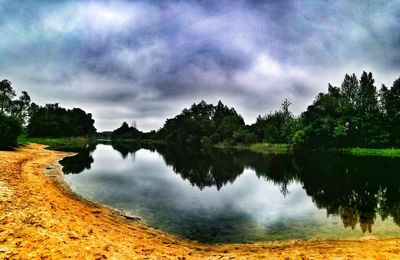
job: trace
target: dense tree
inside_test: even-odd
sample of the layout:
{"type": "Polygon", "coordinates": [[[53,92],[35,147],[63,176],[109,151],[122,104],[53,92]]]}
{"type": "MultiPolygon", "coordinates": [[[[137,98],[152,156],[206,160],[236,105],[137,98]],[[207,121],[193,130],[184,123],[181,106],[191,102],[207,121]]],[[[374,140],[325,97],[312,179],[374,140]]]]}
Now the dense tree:
{"type": "Polygon", "coordinates": [[[77,108],[70,110],[61,107],[57,104],[48,104],[44,106],[37,106],[36,104],[32,104],[30,111],[30,118],[29,123],[27,126],[28,135],[32,137],[56,137],[79,136],[84,136],[96,134],[96,130],[94,126],[94,121],[91,114],[77,108]]]}
{"type": "Polygon", "coordinates": [[[83,109],[76,108],[69,110],[62,108],[57,104],[49,104],[43,107],[39,106],[34,103],[31,104],[31,99],[29,95],[26,91],[22,91],[21,95],[15,100],[16,94],[11,85],[11,81],[5,80],[0,81],[0,147],[2,148],[15,145],[18,137],[22,132],[22,126],[26,125],[28,136],[43,137],[82,136],[95,134],[96,130],[94,126],[94,121],[91,114],[87,114],[83,109]]]}
{"type": "MultiPolygon", "coordinates": [[[[346,74],[340,89],[329,85],[327,94],[320,93],[315,100],[300,117],[302,124],[301,129],[296,132],[292,141],[297,144],[315,147],[327,147],[331,146],[338,147],[352,146],[371,147],[384,147],[390,144],[396,144],[396,116],[395,102],[400,102],[400,95],[396,95],[396,87],[389,90],[386,86],[383,86],[378,96],[372,74],[364,71],[359,80],[354,74],[350,76],[346,74]]],[[[397,84],[395,80],[394,86],[397,84]]]]}
{"type": "Polygon", "coordinates": [[[112,138],[116,139],[120,138],[131,139],[141,139],[142,133],[136,127],[136,123],[133,123],[131,127],[125,122],[123,122],[123,124],[118,129],[114,130],[112,134],[112,138]]]}
{"type": "Polygon", "coordinates": [[[18,119],[12,116],[8,116],[4,114],[0,113],[0,149],[9,148],[15,146],[17,141],[18,136],[22,133],[22,128],[20,123],[18,119]]]}
{"type": "Polygon", "coordinates": [[[5,80],[0,81],[0,149],[8,148],[16,145],[18,136],[22,133],[22,124],[26,118],[25,115],[27,114],[28,108],[30,104],[30,99],[28,93],[23,91],[21,97],[17,100],[13,100],[16,94],[11,85],[11,82],[5,79],[5,80]]]}
{"type": "Polygon", "coordinates": [[[378,99],[376,88],[374,84],[374,80],[371,72],[368,74],[364,71],[360,79],[360,83],[359,102],[357,109],[359,120],[359,129],[358,134],[363,139],[359,142],[368,146],[381,146],[386,143],[388,138],[385,130],[381,124],[383,123],[382,116],[379,110],[378,99]]]}
{"type": "Polygon", "coordinates": [[[281,110],[270,113],[268,115],[262,116],[259,115],[255,123],[251,127],[252,132],[256,135],[258,142],[279,143],[289,143],[293,136],[294,129],[296,126],[296,121],[293,115],[290,111],[289,108],[291,104],[286,98],[281,106],[281,110]]]}
{"type": "Polygon", "coordinates": [[[319,93],[312,105],[308,106],[307,110],[301,115],[303,125],[301,129],[296,133],[293,141],[300,145],[323,146],[331,146],[334,142],[334,136],[338,136],[342,133],[338,130],[340,126],[339,120],[340,116],[339,102],[340,98],[340,92],[338,88],[329,84],[327,94],[319,93]]]}
{"type": "Polygon", "coordinates": [[[202,101],[197,104],[193,104],[189,109],[185,109],[177,116],[171,119],[167,119],[165,124],[159,131],[158,137],[163,138],[169,143],[193,145],[217,143],[225,141],[230,142],[235,131],[245,126],[244,120],[233,108],[229,108],[220,101],[218,102],[217,106],[202,101]]]}
{"type": "Polygon", "coordinates": [[[386,123],[388,133],[390,137],[389,144],[399,146],[400,144],[400,132],[398,128],[400,124],[400,77],[393,82],[392,88],[388,89],[384,84],[380,91],[381,101],[382,105],[381,105],[383,112],[385,120],[386,119],[384,123],[386,123]]]}

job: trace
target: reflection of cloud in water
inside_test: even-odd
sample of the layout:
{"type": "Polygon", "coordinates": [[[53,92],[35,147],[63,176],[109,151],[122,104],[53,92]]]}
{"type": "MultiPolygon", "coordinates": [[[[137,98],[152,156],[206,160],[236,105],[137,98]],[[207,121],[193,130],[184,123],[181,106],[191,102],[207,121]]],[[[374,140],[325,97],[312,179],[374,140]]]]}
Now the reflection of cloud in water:
{"type": "Polygon", "coordinates": [[[174,210],[201,214],[205,217],[217,218],[221,214],[225,215],[236,214],[244,215],[259,222],[267,221],[273,223],[282,218],[293,216],[301,217],[313,211],[314,207],[310,199],[304,192],[299,184],[293,184],[289,186],[290,193],[286,197],[280,192],[279,187],[270,182],[256,176],[255,171],[247,169],[233,183],[229,183],[218,191],[216,187],[207,187],[202,190],[190,184],[188,180],[184,180],[172,170],[171,166],[166,167],[164,162],[159,154],[146,150],[139,150],[135,155],[137,161],[133,163],[121,161],[117,153],[110,154],[110,147],[103,146],[95,152],[96,162],[92,170],[97,171],[95,181],[103,190],[108,192],[108,201],[122,201],[140,203],[144,201],[155,204],[173,208],[174,210]],[[148,199],[157,197],[157,201],[148,199]]]}
{"type": "MultiPolygon", "coordinates": [[[[349,235],[357,237],[363,234],[360,229],[344,229],[342,222],[349,222],[346,218],[353,219],[355,224],[359,223],[359,218],[375,214],[374,208],[356,208],[361,204],[374,207],[375,200],[369,201],[361,196],[351,210],[360,215],[349,216],[350,211],[347,202],[349,191],[365,194],[365,183],[371,183],[367,188],[374,192],[373,182],[375,186],[388,187],[385,192],[391,196],[388,205],[389,210],[398,203],[393,188],[393,179],[388,171],[389,180],[367,172],[352,160],[350,165],[345,159],[340,159],[346,169],[351,169],[349,174],[342,176],[341,165],[334,160],[334,167],[328,167],[323,159],[313,160],[312,168],[306,163],[299,164],[295,159],[287,156],[265,156],[242,153],[223,153],[219,151],[212,153],[182,153],[164,150],[157,152],[141,149],[131,153],[123,159],[111,146],[99,145],[93,154],[94,162],[91,169],[75,175],[66,175],[66,181],[71,184],[73,190],[92,200],[135,212],[145,218],[150,224],[186,237],[206,241],[243,241],[279,238],[345,237],[349,235]],[[344,212],[343,217],[334,211],[338,208],[344,212]],[[282,193],[282,184],[287,188],[288,193],[282,193]],[[331,213],[331,217],[327,218],[327,208],[331,213]]],[[[386,230],[396,235],[396,229],[383,228],[379,225],[375,235],[386,230]]]]}

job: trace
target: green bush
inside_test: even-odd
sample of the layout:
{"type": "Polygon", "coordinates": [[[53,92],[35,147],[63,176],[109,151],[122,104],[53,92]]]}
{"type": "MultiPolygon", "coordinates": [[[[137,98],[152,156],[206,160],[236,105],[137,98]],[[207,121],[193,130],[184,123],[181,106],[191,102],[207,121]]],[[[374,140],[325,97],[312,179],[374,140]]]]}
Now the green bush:
{"type": "Polygon", "coordinates": [[[3,115],[0,114],[0,149],[8,148],[12,147],[16,145],[18,136],[22,133],[22,127],[20,121],[14,117],[3,115]]]}
{"type": "Polygon", "coordinates": [[[245,129],[242,128],[235,131],[232,137],[232,140],[237,144],[248,144],[255,143],[257,138],[256,135],[250,132],[246,129],[245,129]]]}

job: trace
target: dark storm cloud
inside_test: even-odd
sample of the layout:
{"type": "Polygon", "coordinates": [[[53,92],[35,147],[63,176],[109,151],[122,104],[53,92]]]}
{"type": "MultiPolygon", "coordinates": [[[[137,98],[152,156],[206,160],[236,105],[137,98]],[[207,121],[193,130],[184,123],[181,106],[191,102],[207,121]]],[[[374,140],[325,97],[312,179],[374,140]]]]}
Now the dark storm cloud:
{"type": "Polygon", "coordinates": [[[293,103],[293,108],[297,113],[303,110],[320,91],[325,91],[328,81],[338,86],[345,72],[360,74],[365,69],[376,73],[378,83],[390,84],[398,74],[400,67],[400,35],[398,26],[400,22],[400,4],[396,1],[303,1],[221,0],[175,1],[171,0],[149,1],[12,1],[0,0],[0,77],[10,79],[18,90],[26,89],[38,103],[57,102],[67,106],[80,106],[94,113],[99,129],[113,129],[123,121],[137,121],[139,127],[146,129],[159,128],[167,117],[173,116],[184,107],[202,99],[213,102],[221,99],[229,105],[234,105],[245,117],[246,121],[251,122],[258,114],[276,110],[285,97],[293,103]]]}

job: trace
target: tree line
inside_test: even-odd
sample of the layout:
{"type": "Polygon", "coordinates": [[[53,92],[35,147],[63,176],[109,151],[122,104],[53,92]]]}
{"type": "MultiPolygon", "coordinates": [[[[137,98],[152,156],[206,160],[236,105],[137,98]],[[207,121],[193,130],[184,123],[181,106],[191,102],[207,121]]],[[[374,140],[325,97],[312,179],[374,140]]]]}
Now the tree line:
{"type": "Polygon", "coordinates": [[[185,109],[178,115],[173,118],[167,119],[164,125],[158,130],[145,133],[140,131],[134,126],[129,126],[126,122],[112,133],[113,139],[146,139],[161,140],[171,144],[190,145],[206,145],[225,144],[229,145],[248,144],[259,142],[292,144],[301,147],[317,148],[342,147],[375,147],[373,148],[400,146],[400,131],[396,130],[400,122],[400,78],[395,80],[390,88],[383,84],[378,91],[372,73],[364,71],[359,78],[354,74],[350,75],[346,74],[340,87],[333,86],[329,83],[327,92],[318,94],[312,104],[308,106],[306,111],[295,117],[290,110],[291,102],[284,100],[279,110],[265,115],[259,115],[255,123],[250,125],[246,125],[241,115],[233,108],[229,108],[220,101],[216,106],[202,101],[185,109]]]}
{"type": "MultiPolygon", "coordinates": [[[[291,102],[284,100],[279,110],[258,116],[254,124],[246,125],[242,117],[234,108],[230,108],[220,101],[217,105],[209,104],[203,101],[186,108],[178,115],[173,118],[168,119],[160,129],[147,132],[143,132],[137,129],[136,124],[130,126],[125,122],[117,129],[111,133],[112,139],[157,140],[172,144],[198,146],[250,144],[258,142],[291,144],[301,147],[320,148],[339,147],[400,147],[400,131],[396,130],[400,122],[400,78],[395,80],[390,87],[383,85],[378,91],[372,73],[364,71],[359,79],[355,74],[350,75],[346,74],[340,87],[333,86],[329,84],[327,92],[318,94],[312,104],[308,106],[306,111],[296,117],[290,110],[291,102]]],[[[0,147],[6,147],[15,146],[17,138],[23,131],[30,137],[61,137],[95,135],[96,131],[92,115],[78,108],[70,109],[63,108],[56,104],[49,104],[42,106],[32,103],[28,93],[23,91],[18,98],[9,81],[4,79],[0,83],[0,147]]]]}
{"type": "Polygon", "coordinates": [[[26,133],[30,137],[59,137],[82,136],[93,135],[97,132],[94,126],[94,120],[91,114],[86,112],[79,108],[67,109],[60,107],[59,104],[49,104],[40,106],[32,102],[28,93],[23,90],[18,99],[10,81],[5,79],[0,82],[0,149],[9,148],[17,145],[17,139],[22,133],[26,133]]]}

